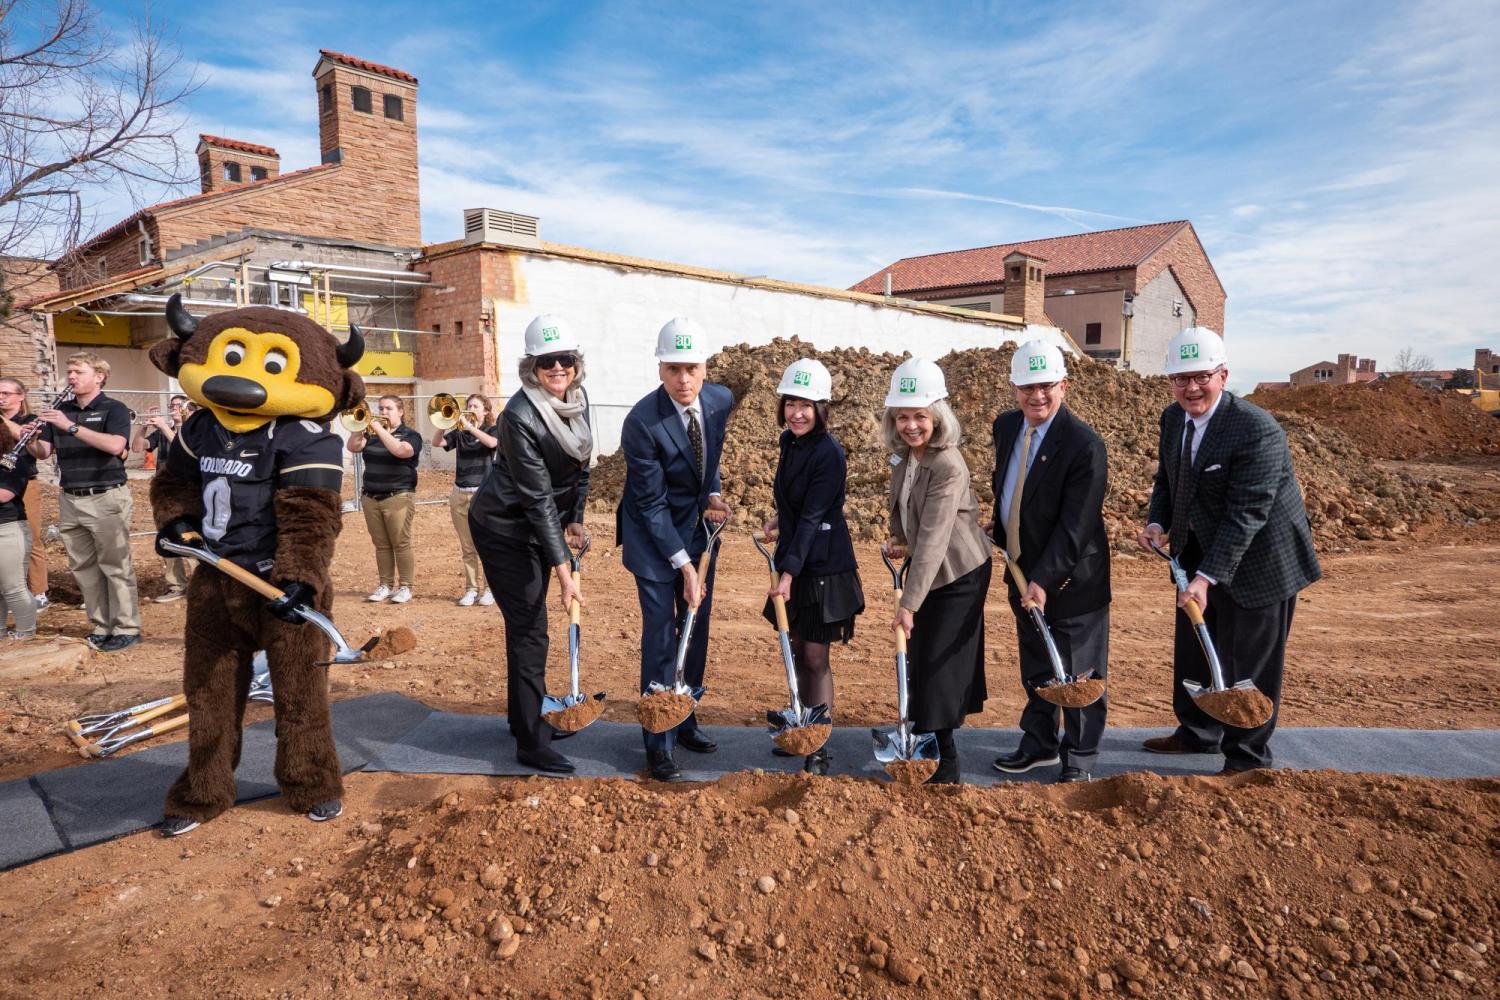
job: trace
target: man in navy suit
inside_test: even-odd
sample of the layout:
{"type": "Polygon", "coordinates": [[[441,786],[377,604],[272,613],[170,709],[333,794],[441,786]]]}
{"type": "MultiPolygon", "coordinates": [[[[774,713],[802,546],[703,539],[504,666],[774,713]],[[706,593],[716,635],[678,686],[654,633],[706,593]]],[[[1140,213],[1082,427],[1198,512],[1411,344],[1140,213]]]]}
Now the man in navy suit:
{"type": "MultiPolygon", "coordinates": [[[[1229,371],[1223,341],[1214,331],[1194,326],[1169,342],[1166,364],[1176,402],[1162,413],[1159,456],[1147,525],[1136,541],[1144,549],[1167,542],[1192,581],[1177,605],[1194,600],[1203,612],[1229,683],[1250,679],[1280,709],[1285,649],[1299,592],[1320,578],[1321,573],[1285,434],[1272,415],[1224,390],[1229,371]]],[[[1208,668],[1185,613],[1177,613],[1174,649],[1173,706],[1179,725],[1171,735],[1145,740],[1145,749],[1162,754],[1223,753],[1223,775],[1269,766],[1276,713],[1263,725],[1249,730],[1226,726],[1204,713],[1181,684],[1184,678],[1208,686],[1208,668]]]]}
{"type": "MultiPolygon", "coordinates": [[[[690,319],[678,317],[660,329],[656,352],[662,385],[634,406],[622,425],[621,443],[628,471],[623,495],[617,510],[617,536],[623,548],[623,564],[635,577],[642,611],[641,691],[654,681],[672,687],[680,626],[688,606],[697,608],[696,621],[684,667],[686,685],[696,688],[703,684],[709,636],[714,561],[701,581],[695,564],[708,545],[702,517],[723,521],[730,509],[720,496],[719,463],[732,396],[726,387],[706,382],[707,342],[702,330],[690,319]]],[[[658,735],[642,730],[651,776],[662,781],[682,778],[671,753],[675,744],[697,753],[713,753],[717,745],[698,730],[695,713],[673,730],[658,735]]]]}

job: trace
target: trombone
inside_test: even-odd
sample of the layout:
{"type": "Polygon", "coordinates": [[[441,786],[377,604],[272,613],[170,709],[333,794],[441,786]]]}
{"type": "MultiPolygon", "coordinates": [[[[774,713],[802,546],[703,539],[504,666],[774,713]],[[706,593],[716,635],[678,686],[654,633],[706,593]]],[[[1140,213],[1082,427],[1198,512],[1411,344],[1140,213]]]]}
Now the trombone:
{"type": "Polygon", "coordinates": [[[391,426],[388,420],[382,416],[372,412],[366,400],[362,400],[353,407],[340,413],[339,420],[342,427],[351,433],[370,433],[372,426],[380,426],[389,431],[391,426]]]}
{"type": "Polygon", "coordinates": [[[447,430],[455,428],[468,429],[471,422],[462,404],[455,395],[448,393],[440,393],[432,397],[427,405],[426,412],[430,422],[436,429],[447,430]]]}

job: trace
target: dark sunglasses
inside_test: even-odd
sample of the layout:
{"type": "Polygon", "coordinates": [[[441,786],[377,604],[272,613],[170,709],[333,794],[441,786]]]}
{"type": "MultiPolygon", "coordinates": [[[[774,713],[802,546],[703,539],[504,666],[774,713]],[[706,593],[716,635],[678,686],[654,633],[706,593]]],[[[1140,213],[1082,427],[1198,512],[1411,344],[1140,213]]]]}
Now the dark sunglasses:
{"type": "Polygon", "coordinates": [[[537,369],[549,369],[557,367],[566,368],[576,367],[576,355],[569,353],[556,353],[537,357],[535,363],[537,369]]]}

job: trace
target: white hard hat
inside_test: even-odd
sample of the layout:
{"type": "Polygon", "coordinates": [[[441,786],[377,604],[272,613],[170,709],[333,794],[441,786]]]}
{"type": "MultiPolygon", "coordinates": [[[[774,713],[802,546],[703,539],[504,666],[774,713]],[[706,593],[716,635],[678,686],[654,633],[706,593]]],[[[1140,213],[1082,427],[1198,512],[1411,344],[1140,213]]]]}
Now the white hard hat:
{"type": "Polygon", "coordinates": [[[943,373],[936,363],[921,358],[912,358],[900,365],[893,373],[885,404],[886,408],[923,408],[948,396],[943,373]]]}
{"type": "Polygon", "coordinates": [[[791,364],[785,371],[777,388],[778,395],[792,397],[817,402],[825,402],[831,399],[831,375],[825,366],[816,359],[799,359],[791,364]]]}
{"type": "Polygon", "coordinates": [[[1211,371],[1227,364],[1227,355],[1222,338],[1213,330],[1202,327],[1191,327],[1178,334],[1168,344],[1165,362],[1165,374],[1170,375],[1211,371]]]}
{"type": "Polygon", "coordinates": [[[687,317],[676,317],[663,326],[658,335],[655,357],[659,362],[692,364],[707,362],[709,354],[706,335],[697,323],[687,317]]]}
{"type": "Polygon", "coordinates": [[[1051,340],[1036,339],[1019,344],[1012,359],[1010,380],[1012,384],[1019,387],[1037,384],[1057,382],[1068,377],[1065,361],[1061,349],[1051,340]]]}
{"type": "Polygon", "coordinates": [[[570,326],[554,314],[542,314],[533,319],[525,330],[524,337],[525,356],[531,357],[562,352],[579,351],[579,344],[570,326]]]}

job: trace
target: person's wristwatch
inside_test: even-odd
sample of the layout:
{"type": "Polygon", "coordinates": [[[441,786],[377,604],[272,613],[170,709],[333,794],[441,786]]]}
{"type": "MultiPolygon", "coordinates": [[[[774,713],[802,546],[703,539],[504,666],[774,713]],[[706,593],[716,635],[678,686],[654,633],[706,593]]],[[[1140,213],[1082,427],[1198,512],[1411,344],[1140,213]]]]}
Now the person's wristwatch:
{"type": "Polygon", "coordinates": [[[69,435],[76,436],[80,430],[80,426],[76,423],[70,423],[66,430],[69,435]]]}

